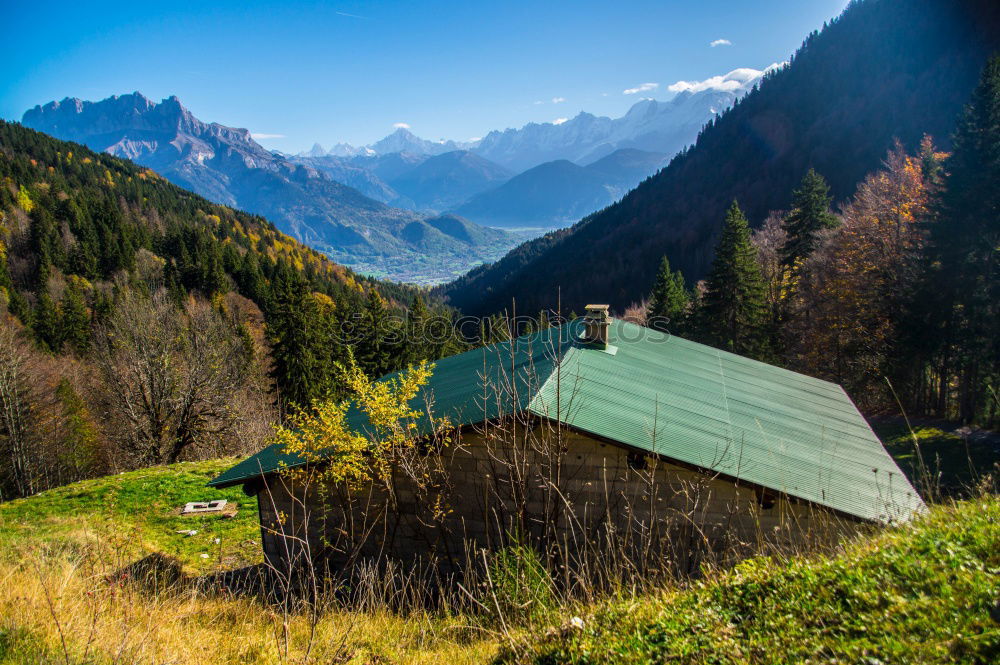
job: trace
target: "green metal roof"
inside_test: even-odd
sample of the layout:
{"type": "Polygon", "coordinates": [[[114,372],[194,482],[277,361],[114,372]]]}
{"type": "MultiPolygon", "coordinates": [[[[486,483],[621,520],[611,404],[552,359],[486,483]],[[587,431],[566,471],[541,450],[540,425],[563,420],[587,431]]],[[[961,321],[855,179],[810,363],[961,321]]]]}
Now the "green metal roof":
{"type": "MultiPolygon", "coordinates": [[[[456,425],[479,423],[518,410],[558,420],[575,429],[819,504],[857,517],[882,522],[908,519],[924,503],[840,386],[619,320],[612,320],[607,351],[580,343],[581,320],[503,343],[484,347],[438,361],[424,393],[437,417],[446,416],[456,425]]],[[[279,454],[273,447],[247,459],[212,481],[212,485],[225,487],[279,469],[279,454]]],[[[362,430],[366,423],[359,413],[351,413],[352,425],[362,430]]],[[[302,460],[284,459],[293,466],[302,460]]]]}

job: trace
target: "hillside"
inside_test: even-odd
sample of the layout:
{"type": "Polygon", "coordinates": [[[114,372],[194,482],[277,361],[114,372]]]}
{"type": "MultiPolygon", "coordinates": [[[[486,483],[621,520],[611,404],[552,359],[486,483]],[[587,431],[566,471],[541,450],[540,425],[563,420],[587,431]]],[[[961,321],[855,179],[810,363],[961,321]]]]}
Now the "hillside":
{"type": "Polygon", "coordinates": [[[607,186],[600,175],[566,160],[559,160],[539,165],[516,176],[497,188],[477,195],[456,209],[457,214],[478,220],[480,223],[512,228],[527,227],[549,227],[602,207],[613,200],[613,189],[607,186]]]}
{"type": "Polygon", "coordinates": [[[513,174],[506,169],[469,151],[456,150],[431,157],[414,168],[391,180],[389,184],[402,195],[409,198],[418,209],[447,210],[475,195],[508,180],[513,174]]]}
{"type": "MultiPolygon", "coordinates": [[[[49,257],[66,276],[75,275],[96,283],[113,279],[119,270],[136,269],[136,254],[143,249],[175,265],[183,288],[209,294],[215,289],[232,289],[266,310],[270,282],[285,270],[299,274],[312,290],[346,303],[359,304],[365,292],[375,288],[391,302],[407,303],[417,291],[413,287],[363,277],[280,231],[264,217],[211,202],[166,180],[148,168],[10,123],[0,122],[0,177],[6,182],[0,193],[0,286],[12,302],[19,292],[32,302],[38,259],[39,230],[31,231],[36,218],[45,222],[49,232],[61,234],[59,246],[50,246],[49,257]],[[208,273],[219,268],[222,276],[211,277],[219,283],[211,285],[208,273]]],[[[437,218],[424,225],[433,232],[453,234],[462,242],[477,242],[493,236],[488,231],[468,226],[464,219],[445,226],[437,218]]]]}
{"type": "MultiPolygon", "coordinates": [[[[256,451],[284,403],[305,403],[338,391],[337,365],[353,349],[365,371],[377,376],[449,350],[452,339],[429,344],[417,335],[400,335],[408,305],[427,317],[452,314],[438,303],[424,302],[418,289],[361,277],[279,231],[264,218],[210,202],[171,183],[148,168],[10,123],[0,124],[0,403],[9,417],[0,420],[0,501],[115,470],[256,451]],[[361,332],[345,330],[344,321],[359,321],[361,332]]],[[[420,246],[432,249],[446,236],[475,243],[478,229],[457,218],[434,218],[416,225],[420,246]]]]}
{"type": "Polygon", "coordinates": [[[619,309],[641,299],[650,289],[656,267],[664,254],[692,282],[705,276],[726,206],[736,198],[753,224],[760,224],[770,210],[787,209],[793,189],[811,165],[826,177],[837,200],[847,197],[865,174],[877,168],[897,137],[911,152],[926,132],[944,145],[988,55],[1000,46],[1000,6],[986,0],[867,0],[850,4],[843,14],[820,32],[809,36],[788,67],[767,74],[757,89],[703,130],[695,146],[674,158],[668,166],[614,205],[577,223],[571,230],[553,233],[518,247],[495,264],[477,269],[444,289],[453,304],[470,314],[495,313],[517,299],[519,312],[553,306],[560,286],[564,309],[578,309],[587,302],[608,302],[619,309]]]}
{"type": "Polygon", "coordinates": [[[599,173],[608,178],[610,182],[631,189],[639,182],[654,173],[669,161],[669,156],[665,153],[652,152],[631,148],[622,148],[585,166],[588,170],[599,173]]]}
{"type": "Polygon", "coordinates": [[[800,557],[783,563],[766,557],[747,560],[729,572],[712,575],[687,589],[605,605],[586,618],[582,630],[555,631],[522,652],[499,658],[500,662],[559,664],[680,662],[713,664],[827,662],[874,663],[991,663],[1000,655],[1000,580],[995,572],[1000,564],[1000,502],[993,496],[947,508],[939,506],[917,524],[859,540],[832,557],[800,557]]]}
{"type": "MultiPolygon", "coordinates": [[[[135,255],[141,248],[179,262],[182,249],[166,239],[192,232],[188,253],[196,242],[204,243],[202,265],[183,266],[182,270],[209,270],[213,261],[218,262],[228,281],[217,286],[235,285],[239,291],[262,307],[267,297],[242,277],[240,268],[252,258],[266,281],[281,267],[296,267],[308,275],[312,288],[336,298],[361,291],[363,284],[373,284],[281,232],[262,217],[210,202],[167,181],[148,168],[7,122],[0,123],[0,175],[7,183],[0,193],[0,208],[7,213],[0,241],[6,250],[0,263],[0,286],[6,287],[11,298],[32,288],[40,244],[48,247],[48,258],[65,272],[91,280],[111,279],[118,270],[135,266],[135,255]],[[53,235],[63,235],[62,242],[50,244],[40,228],[32,232],[33,218],[46,224],[53,235]]],[[[185,287],[210,292],[212,287],[193,273],[184,276],[185,287]]]]}
{"type": "MultiPolygon", "coordinates": [[[[413,224],[422,224],[423,216],[376,201],[312,167],[296,163],[267,150],[253,140],[249,131],[200,121],[173,96],[157,104],[136,92],[95,102],[67,99],[32,108],[24,114],[22,124],[56,137],[85,144],[92,149],[128,159],[152,169],[172,182],[214,201],[266,216],[286,233],[342,262],[359,270],[404,281],[413,276],[409,267],[415,264],[442,279],[496,256],[513,243],[502,231],[483,230],[484,245],[471,245],[443,234],[432,248],[410,246],[402,230],[413,224]]],[[[378,189],[376,182],[364,182],[365,187],[378,189]]],[[[360,176],[350,172],[351,180],[360,176]]]]}
{"type": "Polygon", "coordinates": [[[667,156],[663,154],[628,148],[623,148],[583,167],[567,160],[552,161],[531,168],[495,188],[474,196],[457,208],[454,212],[483,224],[505,228],[538,228],[549,229],[566,225],[582,216],[608,206],[664,164],[667,156]]]}
{"type": "Polygon", "coordinates": [[[64,547],[72,542],[82,546],[95,537],[127,536],[139,553],[157,552],[177,559],[187,573],[202,574],[222,567],[232,568],[261,563],[256,499],[243,494],[239,487],[221,490],[207,488],[206,483],[237,461],[228,459],[182,463],[166,467],[155,467],[87,480],[41,492],[33,497],[0,504],[0,540],[6,548],[28,544],[64,547]],[[227,499],[227,516],[212,514],[181,516],[180,509],[187,502],[227,499]],[[198,531],[191,536],[180,531],[198,531]]]}
{"type": "MultiPolygon", "coordinates": [[[[324,609],[314,625],[309,612],[231,592],[226,586],[235,578],[225,572],[261,564],[260,537],[256,501],[237,488],[222,491],[205,488],[206,481],[232,464],[231,458],[150,468],[71,484],[25,499],[0,504],[0,576],[18,592],[0,595],[0,663],[44,663],[169,662],[177,665],[384,662],[433,665],[442,661],[459,665],[487,662],[496,652],[495,640],[468,625],[468,617],[425,613],[399,614],[384,610],[352,611],[333,605],[324,609]],[[185,502],[225,498],[238,509],[231,519],[220,515],[180,516],[179,509],[185,502]],[[307,646],[314,656],[304,659],[307,646]],[[49,596],[57,584],[60,592],[49,596]]],[[[245,570],[253,582],[262,571],[253,566],[245,570]]]]}
{"type": "Polygon", "coordinates": [[[490,616],[428,610],[402,614],[330,606],[312,624],[309,612],[283,614],[281,607],[204,586],[216,573],[258,561],[259,534],[254,503],[238,490],[207,490],[204,481],[229,464],[228,460],[147,469],[78,483],[0,505],[0,575],[16,593],[0,597],[0,662],[106,662],[127,654],[130,661],[187,664],[300,662],[308,646],[317,662],[456,663],[722,663],[851,662],[990,663],[1000,651],[996,601],[1000,588],[1000,502],[993,496],[937,507],[913,524],[861,537],[830,554],[806,553],[791,559],[752,559],[727,572],[714,572],[689,587],[666,588],[583,605],[551,607],[532,621],[512,620],[501,628],[490,616]],[[176,511],[185,501],[226,498],[239,505],[236,517],[181,517],[176,511]],[[160,591],[131,582],[140,558],[162,577],[160,591]],[[287,621],[287,636],[274,628],[287,621]],[[581,616],[582,629],[569,621],[581,616]],[[167,557],[144,558],[157,551],[167,557]]]}

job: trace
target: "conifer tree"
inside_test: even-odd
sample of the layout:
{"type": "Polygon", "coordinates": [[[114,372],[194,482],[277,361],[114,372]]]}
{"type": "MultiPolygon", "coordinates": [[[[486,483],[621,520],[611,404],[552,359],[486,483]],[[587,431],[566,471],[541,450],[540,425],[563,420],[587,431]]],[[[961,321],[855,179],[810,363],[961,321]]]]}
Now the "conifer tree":
{"type": "Polygon", "coordinates": [[[647,315],[647,326],[662,332],[682,333],[690,297],[685,288],[684,277],[680,270],[671,272],[668,258],[664,255],[650,297],[647,315]]]}
{"type": "Polygon", "coordinates": [[[272,346],[272,374],[284,403],[291,405],[306,406],[315,398],[322,396],[323,388],[320,381],[321,359],[317,358],[314,342],[318,320],[318,312],[304,282],[294,273],[289,271],[280,275],[276,281],[274,292],[275,296],[273,306],[267,321],[267,329],[272,346]]]}
{"type": "Polygon", "coordinates": [[[1000,392],[1000,233],[1000,73],[1000,56],[994,56],[988,62],[960,120],[953,140],[954,151],[947,163],[936,221],[932,226],[924,287],[918,297],[930,317],[929,332],[936,333],[939,358],[955,367],[955,377],[942,377],[942,385],[952,384],[957,387],[958,414],[962,420],[997,420],[1000,410],[991,391],[1000,392]]]}
{"type": "Polygon", "coordinates": [[[751,243],[748,222],[735,200],[727,211],[724,225],[707,282],[699,315],[702,337],[709,343],[739,354],[763,359],[767,354],[766,330],[767,312],[764,285],[757,259],[757,252],[751,243]]]}
{"type": "Polygon", "coordinates": [[[399,340],[389,316],[388,303],[375,289],[370,289],[361,318],[361,327],[355,355],[359,367],[371,378],[378,378],[393,369],[396,352],[399,346],[399,340]]]}
{"type": "Polygon", "coordinates": [[[15,288],[11,287],[8,291],[7,311],[14,316],[23,324],[30,327],[32,324],[32,312],[27,300],[21,292],[15,288]]]}
{"type": "MultiPolygon", "coordinates": [[[[0,309],[0,314],[2,314],[4,309],[9,310],[10,302],[15,291],[8,267],[6,256],[6,249],[1,239],[0,241],[0,298],[4,307],[0,309]]],[[[0,214],[0,224],[4,221],[2,212],[0,214]]]]}
{"type": "Polygon", "coordinates": [[[783,221],[782,226],[786,233],[786,241],[782,249],[782,262],[785,267],[794,271],[798,263],[808,257],[816,247],[816,235],[820,230],[837,227],[837,218],[829,211],[832,198],[829,194],[829,188],[824,178],[811,167],[803,178],[799,187],[793,192],[792,211],[783,221]]]}
{"type": "Polygon", "coordinates": [[[437,359],[436,346],[431,338],[433,331],[429,329],[430,319],[430,313],[422,297],[418,293],[413,296],[407,315],[406,325],[407,333],[405,342],[406,348],[406,364],[416,364],[424,360],[432,360],[437,359]]]}
{"type": "Polygon", "coordinates": [[[201,287],[206,295],[210,296],[219,293],[223,293],[228,289],[229,281],[223,268],[223,262],[218,244],[211,240],[206,240],[206,249],[207,259],[201,266],[201,287]]]}
{"type": "Polygon", "coordinates": [[[47,291],[43,290],[38,295],[33,320],[33,329],[37,340],[43,347],[57,353],[61,349],[62,339],[58,312],[47,291]]]}
{"type": "Polygon", "coordinates": [[[178,309],[182,309],[184,301],[187,299],[188,295],[186,290],[181,282],[177,269],[173,262],[169,260],[165,262],[163,270],[163,282],[170,299],[178,309]]]}
{"type": "Polygon", "coordinates": [[[246,252],[242,257],[234,277],[242,294],[254,301],[260,303],[264,302],[266,285],[259,263],[254,252],[246,252]]]}
{"type": "Polygon", "coordinates": [[[931,135],[925,134],[922,138],[919,150],[919,156],[923,175],[927,186],[933,189],[938,188],[941,184],[943,173],[943,160],[947,153],[938,152],[935,148],[931,135]]]}
{"type": "Polygon", "coordinates": [[[89,350],[91,336],[90,315],[83,294],[75,279],[66,290],[59,308],[61,327],[61,333],[64,343],[69,344],[77,353],[84,354],[89,350]]]}

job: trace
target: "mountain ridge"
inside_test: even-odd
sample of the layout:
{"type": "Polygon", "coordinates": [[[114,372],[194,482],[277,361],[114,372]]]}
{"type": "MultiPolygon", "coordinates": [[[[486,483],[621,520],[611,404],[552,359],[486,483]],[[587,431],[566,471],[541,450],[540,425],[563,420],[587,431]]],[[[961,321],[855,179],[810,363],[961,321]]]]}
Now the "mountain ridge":
{"type": "Polygon", "coordinates": [[[468,150],[454,150],[430,157],[389,182],[395,190],[415,203],[417,207],[438,210],[449,210],[479,193],[510,179],[514,174],[505,168],[468,150]]]}
{"type": "Polygon", "coordinates": [[[490,229],[471,230],[464,236],[480,238],[486,245],[475,245],[440,233],[431,253],[408,242],[401,232],[409,224],[423,224],[423,216],[409,210],[393,208],[335,180],[310,165],[296,163],[267,150],[254,141],[248,130],[199,121],[174,95],[157,104],[137,92],[92,102],[71,98],[34,107],[24,114],[23,125],[150,167],[168,179],[211,200],[267,216],[284,231],[328,254],[335,260],[365,272],[403,280],[419,272],[422,280],[441,280],[492,257],[513,243],[501,232],[490,229]],[[409,269],[419,265],[416,273],[409,269]]]}
{"type": "Polygon", "coordinates": [[[543,163],[521,173],[493,189],[485,191],[471,198],[453,211],[459,215],[493,226],[504,228],[556,228],[609,205],[623,196],[636,184],[653,173],[666,162],[668,155],[624,148],[585,166],[564,159],[543,163]]]}
{"type": "Polygon", "coordinates": [[[594,161],[623,147],[674,154],[693,140],[704,123],[727,108],[748,91],[767,73],[784,63],[775,63],[762,70],[738,68],[707,82],[684,84],[672,98],[662,101],[649,98],[639,100],[621,117],[600,116],[584,111],[562,122],[530,122],[518,128],[494,129],[480,139],[465,141],[430,141],[416,136],[407,128],[401,127],[377,142],[359,147],[340,142],[327,152],[318,144],[295,155],[301,158],[331,156],[348,158],[371,157],[399,152],[432,156],[455,150],[468,150],[518,173],[546,162],[562,159],[584,164],[594,161]],[[522,155],[526,147],[542,148],[540,152],[522,155]]]}

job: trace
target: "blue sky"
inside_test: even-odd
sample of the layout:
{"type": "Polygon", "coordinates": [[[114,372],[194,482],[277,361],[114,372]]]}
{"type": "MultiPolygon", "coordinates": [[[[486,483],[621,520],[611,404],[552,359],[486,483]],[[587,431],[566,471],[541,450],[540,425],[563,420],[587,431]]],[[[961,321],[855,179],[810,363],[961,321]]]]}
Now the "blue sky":
{"type": "Polygon", "coordinates": [[[0,51],[5,71],[0,80],[0,116],[16,120],[33,105],[70,96],[93,100],[137,90],[157,101],[174,93],[199,119],[251,129],[265,146],[288,151],[304,150],[317,141],[328,147],[336,142],[371,143],[405,122],[420,137],[464,139],[483,136],[488,130],[571,117],[582,110],[616,118],[641,97],[670,98],[669,86],[679,81],[700,81],[742,67],[758,69],[787,59],[807,34],[841,12],[848,0],[739,0],[523,2],[258,2],[254,0],[211,2],[53,2],[25,0],[5,6],[0,51]]]}

